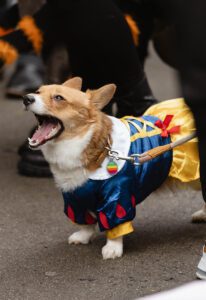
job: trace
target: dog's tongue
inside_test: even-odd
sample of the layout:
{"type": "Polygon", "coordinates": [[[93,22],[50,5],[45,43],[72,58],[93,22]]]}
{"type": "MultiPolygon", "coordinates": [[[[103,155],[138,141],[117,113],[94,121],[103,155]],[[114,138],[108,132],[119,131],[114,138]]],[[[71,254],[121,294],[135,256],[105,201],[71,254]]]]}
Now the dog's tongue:
{"type": "Polygon", "coordinates": [[[41,126],[37,129],[31,139],[33,140],[31,141],[37,141],[37,139],[39,143],[40,143],[48,138],[49,135],[53,128],[55,128],[55,127],[54,123],[44,122],[46,121],[44,121],[41,126]]]}

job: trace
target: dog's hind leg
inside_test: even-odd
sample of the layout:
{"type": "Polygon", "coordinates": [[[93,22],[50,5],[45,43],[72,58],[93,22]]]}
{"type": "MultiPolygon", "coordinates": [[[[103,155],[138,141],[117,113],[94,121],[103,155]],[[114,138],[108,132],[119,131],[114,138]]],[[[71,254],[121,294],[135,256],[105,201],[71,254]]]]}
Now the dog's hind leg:
{"type": "Polygon", "coordinates": [[[206,202],[203,207],[192,215],[192,222],[196,223],[205,222],[206,222],[206,202]]]}
{"type": "Polygon", "coordinates": [[[75,232],[71,235],[69,236],[68,241],[69,244],[87,244],[92,240],[95,235],[95,225],[82,225],[79,231],[75,232]]]}

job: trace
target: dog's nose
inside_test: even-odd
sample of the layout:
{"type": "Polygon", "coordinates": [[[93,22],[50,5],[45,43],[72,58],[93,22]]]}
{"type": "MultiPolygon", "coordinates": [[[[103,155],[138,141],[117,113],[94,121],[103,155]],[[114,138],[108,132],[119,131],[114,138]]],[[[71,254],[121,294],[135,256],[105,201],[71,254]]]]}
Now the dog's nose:
{"type": "Polygon", "coordinates": [[[24,96],[23,97],[23,102],[26,107],[31,104],[35,102],[35,98],[32,94],[28,94],[24,96]]]}

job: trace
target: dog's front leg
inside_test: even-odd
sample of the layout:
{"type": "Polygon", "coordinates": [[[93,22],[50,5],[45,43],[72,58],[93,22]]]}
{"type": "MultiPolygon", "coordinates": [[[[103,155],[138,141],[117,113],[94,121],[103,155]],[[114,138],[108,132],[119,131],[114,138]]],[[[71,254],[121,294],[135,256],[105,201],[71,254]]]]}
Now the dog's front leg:
{"type": "Polygon", "coordinates": [[[119,257],[121,257],[123,254],[123,236],[121,236],[114,239],[107,239],[106,245],[102,248],[102,253],[103,259],[113,259],[119,257]]]}
{"type": "Polygon", "coordinates": [[[91,241],[95,234],[95,226],[97,225],[82,225],[79,231],[75,232],[71,235],[69,236],[68,241],[69,244],[87,244],[91,241]]]}
{"type": "Polygon", "coordinates": [[[192,222],[197,223],[202,222],[206,222],[206,204],[203,205],[205,206],[201,207],[203,208],[193,214],[192,217],[192,222]]]}

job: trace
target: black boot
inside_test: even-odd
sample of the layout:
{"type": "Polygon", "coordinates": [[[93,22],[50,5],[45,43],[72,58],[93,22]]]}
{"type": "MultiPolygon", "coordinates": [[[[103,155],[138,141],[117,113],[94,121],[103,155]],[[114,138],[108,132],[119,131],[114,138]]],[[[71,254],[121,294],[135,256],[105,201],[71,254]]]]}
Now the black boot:
{"type": "Polygon", "coordinates": [[[43,62],[42,62],[41,58],[33,54],[25,54],[20,56],[19,61],[18,59],[16,68],[9,81],[6,88],[6,93],[8,96],[17,97],[21,97],[27,93],[36,91],[43,83],[44,78],[45,74],[43,62]]]}

